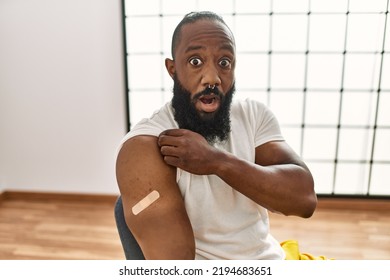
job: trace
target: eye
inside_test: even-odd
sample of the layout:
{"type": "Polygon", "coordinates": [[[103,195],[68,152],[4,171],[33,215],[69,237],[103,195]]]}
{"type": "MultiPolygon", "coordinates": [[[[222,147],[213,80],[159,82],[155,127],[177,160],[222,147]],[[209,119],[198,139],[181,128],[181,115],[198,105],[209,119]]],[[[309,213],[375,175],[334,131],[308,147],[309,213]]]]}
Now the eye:
{"type": "Polygon", "coordinates": [[[203,64],[203,62],[201,61],[202,60],[196,57],[192,58],[189,60],[189,62],[190,64],[194,66],[199,66],[203,64]]]}
{"type": "Polygon", "coordinates": [[[220,66],[224,68],[228,68],[231,64],[230,60],[228,59],[222,59],[219,63],[220,66]]]}

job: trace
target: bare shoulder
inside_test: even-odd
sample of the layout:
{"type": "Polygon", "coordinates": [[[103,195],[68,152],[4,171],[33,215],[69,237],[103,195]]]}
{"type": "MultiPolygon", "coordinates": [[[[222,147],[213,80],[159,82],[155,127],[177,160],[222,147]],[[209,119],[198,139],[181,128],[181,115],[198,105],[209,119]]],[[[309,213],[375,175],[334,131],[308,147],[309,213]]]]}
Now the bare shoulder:
{"type": "Polygon", "coordinates": [[[118,181],[121,192],[127,190],[124,188],[133,188],[135,182],[139,185],[142,183],[150,184],[153,179],[161,178],[162,177],[166,179],[175,179],[170,177],[174,176],[175,170],[163,162],[157,143],[157,137],[151,136],[137,136],[127,140],[123,145],[119,152],[116,165],[116,169],[118,181]]]}
{"type": "Polygon", "coordinates": [[[117,159],[116,168],[116,173],[119,187],[124,200],[124,203],[128,201],[129,196],[135,200],[140,200],[149,193],[154,190],[164,193],[167,188],[173,189],[176,183],[176,169],[164,163],[157,144],[157,137],[151,136],[137,136],[127,140],[120,149],[117,159]]]}

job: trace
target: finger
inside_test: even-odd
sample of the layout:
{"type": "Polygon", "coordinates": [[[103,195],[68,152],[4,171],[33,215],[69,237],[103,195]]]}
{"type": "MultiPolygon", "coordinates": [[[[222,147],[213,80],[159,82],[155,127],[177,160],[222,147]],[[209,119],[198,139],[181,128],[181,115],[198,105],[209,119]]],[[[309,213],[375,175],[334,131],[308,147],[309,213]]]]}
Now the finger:
{"type": "Polygon", "coordinates": [[[175,167],[179,167],[180,159],[178,157],[170,156],[164,156],[164,160],[167,164],[175,167]]]}
{"type": "Polygon", "coordinates": [[[161,146],[160,151],[163,156],[172,156],[177,157],[178,155],[178,149],[176,147],[172,146],[168,146],[164,145],[165,146],[161,146]]]}
{"type": "Polygon", "coordinates": [[[185,129],[168,129],[166,130],[162,132],[161,132],[160,136],[163,135],[172,136],[176,137],[185,135],[186,131],[187,132],[189,131],[185,129]]]}
{"type": "Polygon", "coordinates": [[[161,133],[158,138],[158,144],[160,147],[164,145],[177,146],[179,143],[179,137],[184,135],[184,131],[181,129],[168,129],[170,130],[166,130],[161,133]]]}
{"type": "Polygon", "coordinates": [[[160,147],[167,146],[177,146],[179,144],[178,141],[177,137],[175,137],[164,135],[160,135],[158,139],[158,144],[160,147]]]}

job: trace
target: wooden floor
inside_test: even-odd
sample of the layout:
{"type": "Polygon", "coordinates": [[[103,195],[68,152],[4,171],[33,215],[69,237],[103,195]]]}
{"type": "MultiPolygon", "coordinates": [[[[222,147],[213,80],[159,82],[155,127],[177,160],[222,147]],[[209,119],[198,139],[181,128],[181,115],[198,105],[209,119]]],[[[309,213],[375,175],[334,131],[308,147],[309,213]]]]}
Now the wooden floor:
{"type": "MultiPolygon", "coordinates": [[[[117,232],[114,219],[113,212],[115,197],[83,196],[39,194],[9,193],[2,196],[0,200],[0,259],[28,260],[39,259],[57,259],[122,260],[124,257],[117,232]]],[[[309,219],[302,219],[294,217],[285,217],[275,214],[270,214],[272,234],[280,241],[291,239],[298,240],[302,252],[325,256],[337,259],[390,259],[390,200],[372,200],[368,201],[322,199],[313,217],[309,219]]]]}

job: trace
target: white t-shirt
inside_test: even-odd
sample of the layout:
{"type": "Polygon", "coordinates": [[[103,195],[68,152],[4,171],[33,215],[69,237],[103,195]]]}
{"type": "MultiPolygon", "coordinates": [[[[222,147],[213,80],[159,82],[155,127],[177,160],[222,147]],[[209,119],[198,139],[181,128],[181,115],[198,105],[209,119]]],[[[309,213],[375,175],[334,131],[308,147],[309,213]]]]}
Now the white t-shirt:
{"type": "MultiPolygon", "coordinates": [[[[177,168],[177,180],[194,233],[196,245],[196,259],[284,259],[285,255],[279,244],[269,233],[269,220],[267,210],[232,188],[215,175],[195,175],[177,168]]],[[[227,142],[215,144],[214,146],[251,162],[255,162],[255,148],[267,142],[283,140],[278,122],[272,113],[261,103],[249,99],[242,101],[233,101],[231,109],[231,131],[227,142]]],[[[174,118],[170,101],[148,119],[143,119],[124,137],[123,142],[137,135],[146,135],[157,136],[166,129],[179,128],[174,118]]]]}

